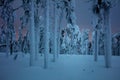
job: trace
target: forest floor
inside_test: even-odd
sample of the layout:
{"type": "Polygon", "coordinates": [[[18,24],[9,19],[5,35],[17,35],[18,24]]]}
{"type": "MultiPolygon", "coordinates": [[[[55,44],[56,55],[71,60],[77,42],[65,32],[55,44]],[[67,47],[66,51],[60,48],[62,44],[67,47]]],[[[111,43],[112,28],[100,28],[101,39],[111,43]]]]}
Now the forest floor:
{"type": "Polygon", "coordinates": [[[94,60],[93,56],[89,55],[59,55],[59,57],[56,62],[53,62],[52,59],[52,55],[49,55],[49,65],[47,69],[44,69],[43,66],[44,59],[43,56],[39,56],[39,58],[36,62],[35,60],[35,65],[32,67],[29,66],[29,55],[27,54],[23,56],[24,55],[18,55],[18,57],[15,61],[14,58],[14,56],[11,56],[7,58],[3,53],[0,53],[0,80],[120,80],[120,56],[112,56],[112,67],[107,69],[105,66],[104,56],[99,56],[97,62],[94,62],[94,60]]]}

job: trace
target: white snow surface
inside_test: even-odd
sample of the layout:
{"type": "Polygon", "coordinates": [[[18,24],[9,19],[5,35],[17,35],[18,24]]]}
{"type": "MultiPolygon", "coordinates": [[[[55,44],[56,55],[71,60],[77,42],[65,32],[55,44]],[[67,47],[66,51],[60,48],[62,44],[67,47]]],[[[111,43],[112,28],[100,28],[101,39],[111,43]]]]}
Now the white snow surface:
{"type": "Polygon", "coordinates": [[[5,53],[0,53],[0,80],[120,80],[120,56],[112,56],[112,67],[107,69],[108,68],[105,68],[104,56],[99,56],[98,58],[98,62],[94,62],[93,57],[94,56],[86,55],[60,55],[56,62],[52,62],[53,56],[51,55],[49,55],[49,67],[46,69],[43,68],[43,63],[44,57],[39,55],[39,58],[36,62],[35,60],[35,65],[32,67],[29,66],[29,56],[28,54],[24,55],[19,54],[17,60],[15,60],[14,61],[13,56],[11,56],[7,58],[5,55],[5,53]]]}

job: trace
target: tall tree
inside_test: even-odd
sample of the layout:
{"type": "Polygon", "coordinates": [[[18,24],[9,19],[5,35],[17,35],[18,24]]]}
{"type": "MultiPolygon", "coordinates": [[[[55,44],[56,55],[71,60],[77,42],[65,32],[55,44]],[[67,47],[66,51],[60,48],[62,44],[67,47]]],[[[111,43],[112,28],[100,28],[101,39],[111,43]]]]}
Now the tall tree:
{"type": "Polygon", "coordinates": [[[94,61],[97,61],[98,60],[98,56],[97,58],[99,51],[99,31],[101,27],[100,23],[101,25],[101,13],[100,15],[101,9],[100,8],[101,4],[100,6],[101,2],[99,0],[97,1],[98,0],[93,0],[93,12],[95,16],[94,17],[94,23],[93,21],[94,31],[95,31],[94,34],[94,51],[93,49],[94,53],[94,61]]]}
{"type": "Polygon", "coordinates": [[[111,37],[111,33],[110,18],[110,9],[112,5],[113,7],[114,3],[111,1],[113,0],[97,0],[97,4],[95,5],[93,9],[94,13],[99,14],[101,14],[99,16],[101,17],[98,17],[98,23],[102,24],[101,23],[101,21],[103,21],[102,25],[103,24],[104,38],[104,45],[105,59],[105,65],[107,68],[111,67],[111,62],[112,48],[111,41],[112,41],[111,37]],[[102,14],[102,18],[101,16],[102,14]]]}
{"type": "Polygon", "coordinates": [[[104,29],[105,35],[104,33],[105,37],[104,36],[105,40],[104,45],[105,43],[104,47],[105,45],[105,65],[107,68],[111,67],[111,61],[112,49],[112,45],[111,41],[112,43],[111,32],[110,19],[110,11],[111,3],[109,1],[105,0],[104,3],[104,29]]]}
{"type": "Polygon", "coordinates": [[[35,60],[39,59],[38,58],[39,48],[39,43],[40,35],[39,37],[40,32],[40,28],[39,21],[40,21],[39,16],[39,9],[38,11],[39,7],[39,0],[35,0],[35,2],[34,7],[35,5],[34,10],[35,8],[34,12],[35,16],[34,14],[35,27],[35,60]]]}
{"type": "Polygon", "coordinates": [[[47,68],[48,66],[48,62],[49,48],[49,35],[50,37],[49,30],[49,0],[46,0],[45,7],[45,31],[44,36],[45,34],[45,40],[44,38],[45,42],[44,51],[45,49],[44,54],[44,68],[47,68]]]}
{"type": "Polygon", "coordinates": [[[33,66],[34,65],[35,55],[35,29],[34,16],[34,0],[31,0],[30,5],[30,11],[31,9],[30,14],[30,22],[29,33],[30,47],[30,66],[33,66]]]}
{"type": "Polygon", "coordinates": [[[76,35],[74,35],[76,23],[75,9],[75,0],[65,0],[63,1],[64,3],[66,14],[67,26],[69,27],[70,31],[71,35],[70,33],[71,38],[70,42],[71,40],[70,45],[69,49],[70,48],[72,47],[73,49],[70,49],[70,53],[74,53],[74,48],[75,49],[73,42],[74,40],[74,36],[76,35]]]}
{"type": "Polygon", "coordinates": [[[58,24],[58,18],[57,11],[58,13],[57,8],[57,0],[55,0],[53,6],[54,4],[54,28],[53,41],[54,42],[53,45],[53,61],[56,61],[57,55],[58,54],[57,49],[58,45],[57,47],[57,40],[58,32],[57,33],[58,26],[57,22],[58,24]]]}

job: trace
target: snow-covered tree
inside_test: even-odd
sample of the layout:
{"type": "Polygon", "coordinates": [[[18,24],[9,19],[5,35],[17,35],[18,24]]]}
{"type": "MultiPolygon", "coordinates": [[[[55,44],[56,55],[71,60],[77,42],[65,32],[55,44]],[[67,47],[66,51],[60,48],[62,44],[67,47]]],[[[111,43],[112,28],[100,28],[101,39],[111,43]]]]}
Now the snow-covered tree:
{"type": "Polygon", "coordinates": [[[104,49],[104,33],[102,28],[99,33],[100,33],[99,36],[99,55],[104,55],[105,54],[104,49]]]}
{"type": "Polygon", "coordinates": [[[81,49],[80,49],[82,54],[86,54],[86,56],[89,52],[88,53],[89,49],[88,51],[89,38],[89,30],[87,29],[85,30],[83,30],[81,34],[81,49]]]}
{"type": "MultiPolygon", "coordinates": [[[[113,4],[112,0],[94,0],[93,3],[94,4],[95,4],[93,7],[93,12],[98,15],[99,15],[98,18],[98,20],[93,20],[95,21],[99,21],[97,23],[99,24],[100,22],[100,26],[102,23],[103,27],[102,27],[104,34],[104,45],[105,59],[105,65],[107,68],[111,67],[111,60],[112,50],[112,46],[111,41],[112,41],[111,37],[111,33],[110,18],[110,8],[113,7],[114,2],[113,4]]],[[[99,52],[99,48],[97,47],[98,48],[94,50],[96,50],[95,53],[95,60],[97,60],[96,55],[97,55],[96,51],[99,52]]],[[[96,40],[98,43],[97,39],[96,37],[96,40]]],[[[113,1],[116,2],[116,1],[117,0],[113,1]]],[[[97,25],[96,26],[97,28],[97,25]]],[[[99,28],[99,25],[98,26],[99,28]]]]}
{"type": "Polygon", "coordinates": [[[30,51],[30,46],[29,41],[27,37],[27,33],[26,36],[23,37],[22,48],[22,52],[25,53],[29,53],[30,51]]]}
{"type": "Polygon", "coordinates": [[[61,37],[61,49],[62,53],[74,54],[78,54],[79,53],[80,45],[81,34],[78,26],[76,25],[74,25],[74,31],[71,27],[73,26],[70,24],[68,24],[66,28],[62,30],[61,37]],[[73,42],[72,39],[72,37],[73,38],[73,42]],[[72,36],[73,34],[73,37],[72,36]]]}
{"type": "Polygon", "coordinates": [[[45,19],[45,30],[44,34],[45,38],[44,41],[45,39],[44,50],[44,68],[47,68],[48,66],[48,62],[49,48],[49,35],[50,37],[49,30],[49,0],[46,0],[45,5],[45,17],[44,15],[45,19]]]}
{"type": "Polygon", "coordinates": [[[42,15],[40,19],[41,20],[40,31],[40,39],[39,42],[40,40],[39,45],[39,51],[41,55],[44,53],[44,21],[42,15]]]}
{"type": "Polygon", "coordinates": [[[4,44],[5,46],[6,40],[5,26],[3,24],[0,28],[0,45],[4,44]]]}
{"type": "Polygon", "coordinates": [[[57,43],[57,58],[59,53],[60,55],[60,53],[61,48],[60,50],[61,46],[60,44],[62,43],[60,43],[61,37],[62,27],[61,23],[62,25],[62,20],[64,16],[63,17],[64,11],[64,7],[65,9],[64,4],[64,0],[57,0],[57,7],[58,21],[58,25],[57,30],[58,34],[57,41],[58,45],[57,43]]]}
{"type": "Polygon", "coordinates": [[[102,11],[100,7],[101,7],[100,4],[102,4],[98,1],[100,0],[96,1],[98,0],[93,0],[93,12],[95,16],[94,17],[93,25],[94,27],[94,32],[95,30],[94,35],[94,48],[93,52],[94,56],[94,60],[97,61],[98,58],[97,58],[99,51],[99,38],[100,30],[102,27],[101,23],[102,25],[102,18],[101,11],[102,11]]]}
{"type": "Polygon", "coordinates": [[[53,13],[54,17],[54,21],[53,25],[54,23],[53,27],[54,25],[53,32],[54,32],[53,35],[53,61],[56,61],[57,55],[58,54],[57,50],[58,44],[57,43],[58,31],[57,33],[58,25],[58,13],[57,6],[58,0],[54,0],[53,7],[53,13]]]}
{"type": "Polygon", "coordinates": [[[104,43],[105,48],[104,46],[105,50],[105,65],[107,68],[111,67],[111,62],[112,48],[112,43],[111,32],[110,19],[110,11],[111,3],[108,1],[104,1],[104,25],[105,39],[105,43],[104,41],[105,45],[104,43]]]}
{"type": "Polygon", "coordinates": [[[35,60],[39,59],[38,58],[39,48],[39,43],[40,35],[39,37],[40,33],[40,26],[39,22],[40,24],[39,11],[39,5],[40,1],[36,0],[35,4],[34,5],[35,7],[34,10],[35,8],[34,12],[35,16],[34,14],[35,27],[35,60]]]}
{"type": "Polygon", "coordinates": [[[23,39],[22,33],[22,29],[23,28],[19,27],[19,34],[18,32],[19,36],[18,41],[19,51],[22,52],[22,37],[23,39]]]}
{"type": "Polygon", "coordinates": [[[35,28],[34,15],[34,0],[33,0],[29,3],[30,5],[30,22],[29,33],[30,47],[30,66],[33,66],[34,65],[35,55],[35,28]]]}
{"type": "Polygon", "coordinates": [[[1,6],[0,4],[1,10],[1,15],[0,15],[2,19],[3,19],[5,23],[4,24],[6,28],[5,30],[7,38],[6,36],[6,53],[8,57],[10,52],[11,55],[13,51],[13,42],[15,38],[14,24],[14,10],[12,6],[9,4],[15,0],[3,0],[5,1],[1,1],[1,6]]]}
{"type": "Polygon", "coordinates": [[[23,22],[23,26],[25,23],[25,27],[27,23],[28,24],[29,21],[29,26],[27,26],[28,36],[29,41],[30,45],[30,66],[33,66],[34,65],[35,55],[35,28],[34,15],[34,4],[35,4],[34,0],[29,1],[31,0],[22,0],[23,4],[24,13],[24,17],[22,19],[24,23],[23,22]]]}
{"type": "Polygon", "coordinates": [[[60,43],[61,47],[60,45],[60,50],[61,54],[64,54],[66,52],[66,48],[65,37],[65,30],[66,29],[62,30],[61,34],[60,43]]]}
{"type": "Polygon", "coordinates": [[[115,55],[120,55],[120,33],[117,33],[113,35],[112,40],[112,46],[113,52],[112,50],[114,56],[115,55]]]}

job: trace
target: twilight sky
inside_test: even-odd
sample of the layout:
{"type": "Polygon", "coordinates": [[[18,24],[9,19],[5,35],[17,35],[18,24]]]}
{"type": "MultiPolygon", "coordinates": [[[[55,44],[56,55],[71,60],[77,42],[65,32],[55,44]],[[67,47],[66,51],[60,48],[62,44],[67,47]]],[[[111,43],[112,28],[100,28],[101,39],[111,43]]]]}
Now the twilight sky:
{"type": "MultiPolygon", "coordinates": [[[[92,21],[92,16],[91,7],[90,3],[84,2],[88,0],[76,0],[76,9],[75,9],[77,20],[77,24],[80,28],[80,30],[85,29],[90,29],[92,32],[93,28],[91,23],[92,21]]],[[[120,4],[118,3],[115,7],[111,9],[111,16],[110,14],[111,18],[111,21],[112,33],[115,33],[120,32],[120,4]]],[[[23,13],[23,9],[20,8],[19,10],[15,12],[15,27],[17,28],[15,28],[18,33],[18,28],[20,25],[20,20],[19,19],[21,15],[22,17],[23,13]]],[[[11,4],[15,7],[13,8],[15,8],[21,5],[21,1],[23,0],[14,0],[16,1],[11,4]]],[[[66,22],[64,17],[63,21],[63,23],[64,21],[63,26],[66,26],[65,22],[66,22]]],[[[0,25],[2,23],[1,19],[0,21],[0,25]]]]}

